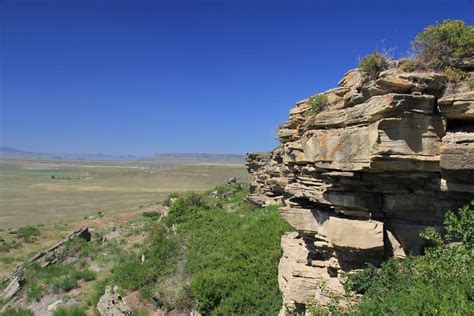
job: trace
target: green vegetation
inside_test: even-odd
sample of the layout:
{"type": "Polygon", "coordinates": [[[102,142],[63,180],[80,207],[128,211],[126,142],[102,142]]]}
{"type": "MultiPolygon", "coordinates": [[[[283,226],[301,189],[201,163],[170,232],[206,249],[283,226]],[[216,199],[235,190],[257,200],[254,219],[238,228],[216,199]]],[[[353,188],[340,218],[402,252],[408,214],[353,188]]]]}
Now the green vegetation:
{"type": "Polygon", "coordinates": [[[447,67],[444,71],[444,73],[447,78],[449,82],[453,82],[455,83],[461,81],[465,79],[467,75],[466,72],[463,71],[459,69],[451,67],[447,67]]]}
{"type": "Polygon", "coordinates": [[[41,286],[37,284],[32,284],[27,287],[26,292],[27,297],[28,301],[36,301],[40,300],[43,295],[43,290],[41,286]]]}
{"type": "Polygon", "coordinates": [[[422,63],[418,60],[413,58],[408,58],[400,61],[400,68],[404,71],[408,72],[412,72],[420,68],[421,68],[422,63]]]}
{"type": "Polygon", "coordinates": [[[18,237],[23,239],[24,241],[29,243],[34,241],[35,239],[35,237],[40,236],[41,232],[40,231],[37,227],[31,226],[26,226],[19,228],[16,232],[16,234],[18,237]]]}
{"type": "Polygon", "coordinates": [[[1,257],[0,258],[0,262],[7,264],[11,263],[15,261],[15,258],[14,258],[10,256],[3,256],[1,257]]]}
{"type": "Polygon", "coordinates": [[[473,90],[474,88],[474,78],[470,78],[472,79],[468,79],[467,82],[468,85],[471,90],[473,90]]]}
{"type": "Polygon", "coordinates": [[[408,257],[402,260],[392,259],[382,264],[380,269],[370,267],[358,274],[350,276],[346,285],[346,290],[364,294],[360,303],[351,314],[370,315],[469,315],[474,309],[474,249],[473,245],[474,231],[474,201],[455,214],[451,212],[446,215],[445,220],[446,233],[443,237],[434,229],[428,229],[421,236],[431,243],[431,247],[426,248],[424,255],[408,257]]]}
{"type": "Polygon", "coordinates": [[[58,293],[62,291],[66,292],[77,287],[79,279],[87,282],[95,279],[95,274],[88,269],[78,270],[76,266],[71,264],[56,264],[43,268],[37,265],[32,265],[27,268],[25,272],[26,286],[27,296],[29,300],[38,300],[42,297],[44,292],[51,292],[58,293]]]}
{"type": "Polygon", "coordinates": [[[9,309],[6,311],[0,314],[2,316],[33,316],[33,312],[27,309],[23,308],[12,308],[14,309],[9,309]]]}
{"type": "MultiPolygon", "coordinates": [[[[418,34],[412,43],[414,53],[412,57],[402,60],[400,64],[400,68],[405,71],[410,72],[418,70],[432,70],[444,72],[450,82],[456,83],[466,78],[466,73],[458,68],[463,59],[474,56],[474,26],[466,25],[462,20],[446,20],[442,23],[437,23],[429,26],[422,32],[418,34]]],[[[388,68],[387,59],[381,52],[376,52],[361,59],[359,63],[359,68],[367,75],[369,79],[374,79],[378,77],[379,73],[388,68]]]]}
{"type": "Polygon", "coordinates": [[[109,282],[109,280],[107,279],[103,279],[97,281],[92,284],[92,287],[90,291],[87,303],[90,306],[96,306],[98,303],[101,297],[104,293],[105,289],[109,282]]]}
{"type": "MultiPolygon", "coordinates": [[[[22,244],[23,244],[21,240],[13,239],[13,240],[6,241],[8,240],[0,240],[0,252],[8,252],[11,250],[19,248],[22,244]]],[[[2,262],[6,263],[3,261],[2,261],[2,262]]]]}
{"type": "Polygon", "coordinates": [[[53,316],[85,316],[86,314],[86,310],[87,309],[75,306],[73,306],[71,307],[60,307],[56,309],[53,313],[53,316]]]}
{"type": "Polygon", "coordinates": [[[146,259],[142,264],[140,254],[123,256],[121,263],[112,272],[113,281],[128,290],[140,289],[142,298],[150,300],[152,296],[158,298],[163,309],[186,309],[194,306],[205,315],[258,314],[277,314],[281,304],[277,278],[277,267],[281,255],[280,244],[280,236],[290,228],[280,217],[276,206],[263,209],[255,209],[246,204],[244,200],[248,190],[237,183],[218,187],[214,192],[205,194],[193,193],[180,194],[171,206],[168,214],[160,223],[156,223],[149,228],[150,234],[144,254],[146,259]]]}
{"type": "Polygon", "coordinates": [[[364,57],[359,61],[359,69],[366,74],[369,79],[373,79],[377,78],[380,73],[388,68],[388,63],[385,55],[376,51],[371,54],[364,57]]]}
{"type": "Polygon", "coordinates": [[[308,112],[308,114],[313,115],[318,113],[325,109],[329,104],[329,101],[327,96],[323,94],[317,94],[319,95],[311,96],[308,101],[311,106],[311,108],[308,112]]]}
{"type": "Polygon", "coordinates": [[[153,219],[159,219],[161,217],[161,213],[154,211],[146,211],[142,213],[142,214],[143,217],[147,217],[153,219]]]}
{"type": "Polygon", "coordinates": [[[416,57],[425,67],[437,70],[444,70],[450,67],[456,67],[460,60],[467,57],[472,57],[474,54],[474,26],[467,25],[461,20],[446,20],[442,23],[437,23],[428,27],[422,32],[418,34],[412,44],[416,54],[416,57]]]}

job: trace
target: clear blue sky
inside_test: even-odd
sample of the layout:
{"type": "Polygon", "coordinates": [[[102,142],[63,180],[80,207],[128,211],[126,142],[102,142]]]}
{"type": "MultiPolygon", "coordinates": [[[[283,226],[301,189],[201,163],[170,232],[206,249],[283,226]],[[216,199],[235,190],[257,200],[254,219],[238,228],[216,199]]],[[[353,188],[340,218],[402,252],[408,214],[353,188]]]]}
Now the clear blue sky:
{"type": "Polygon", "coordinates": [[[0,0],[1,42],[1,145],[39,152],[66,153],[148,154],[170,152],[241,153],[249,151],[270,150],[276,145],[275,136],[276,126],[287,118],[288,112],[295,102],[309,95],[335,86],[345,71],[356,66],[358,58],[377,49],[395,49],[395,57],[406,54],[411,39],[427,25],[447,18],[462,19],[472,25],[474,18],[474,2],[470,0],[388,1],[248,1],[228,0],[176,1],[0,0]]]}

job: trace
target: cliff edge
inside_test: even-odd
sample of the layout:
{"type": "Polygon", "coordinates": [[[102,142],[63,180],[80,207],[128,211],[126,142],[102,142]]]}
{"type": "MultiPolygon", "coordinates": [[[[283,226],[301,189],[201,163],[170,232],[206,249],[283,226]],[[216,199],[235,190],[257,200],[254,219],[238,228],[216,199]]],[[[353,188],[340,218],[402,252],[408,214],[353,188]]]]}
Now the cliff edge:
{"type": "Polygon", "coordinates": [[[314,112],[314,96],[300,101],[290,111],[288,120],[280,126],[277,135],[282,144],[270,153],[252,153],[247,155],[247,167],[253,178],[248,201],[258,205],[281,203],[280,214],[297,231],[283,235],[281,242],[283,253],[279,266],[279,284],[285,308],[304,313],[307,303],[314,300],[323,305],[329,304],[334,295],[343,296],[344,272],[356,272],[370,264],[377,265],[388,258],[421,253],[424,244],[418,234],[431,225],[441,230],[444,213],[457,209],[474,198],[474,93],[472,84],[474,60],[465,60],[462,66],[467,75],[465,80],[452,84],[443,73],[424,71],[408,72],[403,70],[402,62],[392,60],[386,70],[369,79],[358,69],[348,70],[337,87],[319,94],[324,99],[324,106],[314,112]]]}

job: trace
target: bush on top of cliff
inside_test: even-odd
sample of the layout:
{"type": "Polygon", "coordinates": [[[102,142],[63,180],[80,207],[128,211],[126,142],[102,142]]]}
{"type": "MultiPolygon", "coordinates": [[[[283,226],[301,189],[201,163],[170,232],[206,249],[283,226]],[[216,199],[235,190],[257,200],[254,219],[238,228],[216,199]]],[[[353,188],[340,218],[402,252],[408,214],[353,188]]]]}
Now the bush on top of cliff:
{"type": "Polygon", "coordinates": [[[422,32],[418,34],[412,44],[415,54],[417,60],[425,67],[436,70],[444,70],[450,67],[456,67],[461,59],[470,57],[474,57],[474,26],[467,25],[461,20],[446,20],[442,23],[437,23],[429,26],[422,32]]]}
{"type": "Polygon", "coordinates": [[[379,52],[375,51],[375,52],[360,59],[359,64],[359,68],[362,72],[366,74],[369,79],[373,79],[377,78],[380,73],[388,68],[388,64],[387,57],[383,54],[379,52]]]}
{"type": "Polygon", "coordinates": [[[308,114],[313,115],[318,113],[322,111],[329,105],[329,101],[327,96],[323,94],[317,94],[317,95],[309,97],[308,102],[311,106],[311,108],[308,112],[308,114]]]}
{"type": "Polygon", "coordinates": [[[435,229],[429,229],[421,235],[433,245],[425,249],[424,256],[410,256],[405,259],[392,259],[382,264],[380,269],[370,267],[358,274],[350,276],[345,286],[347,290],[353,291],[364,294],[360,303],[354,310],[355,314],[368,315],[419,315],[424,314],[459,315],[470,314],[474,308],[474,287],[474,251],[473,247],[474,223],[474,202],[472,202],[455,213],[448,213],[445,218],[446,233],[443,237],[435,229]]]}

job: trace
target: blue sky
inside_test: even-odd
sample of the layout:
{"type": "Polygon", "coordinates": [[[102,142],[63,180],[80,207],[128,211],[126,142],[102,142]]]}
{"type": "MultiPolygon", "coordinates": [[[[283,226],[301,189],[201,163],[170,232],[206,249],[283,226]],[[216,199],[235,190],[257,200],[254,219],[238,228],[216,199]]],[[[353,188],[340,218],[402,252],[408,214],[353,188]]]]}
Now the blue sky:
{"type": "Polygon", "coordinates": [[[462,19],[472,25],[474,20],[474,4],[473,0],[387,1],[260,1],[228,0],[176,1],[0,0],[1,43],[0,60],[1,144],[31,151],[58,153],[150,154],[159,152],[244,153],[250,151],[270,150],[277,145],[275,138],[276,127],[287,118],[289,109],[300,99],[335,86],[345,71],[356,66],[359,57],[378,49],[394,49],[395,58],[408,52],[410,42],[425,26],[444,19],[462,19]]]}

